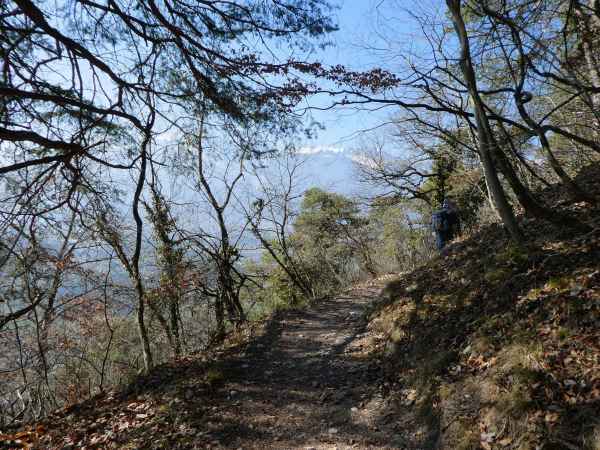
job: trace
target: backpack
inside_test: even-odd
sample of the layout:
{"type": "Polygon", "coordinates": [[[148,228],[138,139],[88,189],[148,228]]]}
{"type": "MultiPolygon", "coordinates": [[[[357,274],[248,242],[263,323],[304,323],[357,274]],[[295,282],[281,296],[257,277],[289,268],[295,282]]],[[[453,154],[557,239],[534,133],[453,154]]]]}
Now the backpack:
{"type": "Polygon", "coordinates": [[[446,210],[441,210],[432,214],[432,228],[437,232],[441,232],[448,231],[449,227],[448,214],[446,210]]]}

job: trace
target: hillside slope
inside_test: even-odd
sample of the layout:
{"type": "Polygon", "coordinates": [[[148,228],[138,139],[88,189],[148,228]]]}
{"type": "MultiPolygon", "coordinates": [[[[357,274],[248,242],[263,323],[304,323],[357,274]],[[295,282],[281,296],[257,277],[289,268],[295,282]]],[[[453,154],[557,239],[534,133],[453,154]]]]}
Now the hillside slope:
{"type": "MultiPolygon", "coordinates": [[[[521,223],[530,240],[529,248],[525,250],[511,244],[500,227],[489,227],[470,239],[451,245],[446,256],[434,259],[420,269],[390,283],[383,292],[383,298],[372,313],[369,329],[385,338],[389,377],[404,388],[395,394],[397,402],[415,405],[402,419],[427,428],[421,445],[426,448],[461,449],[600,449],[600,210],[576,204],[568,207],[572,213],[591,226],[593,231],[581,234],[568,229],[558,230],[544,223],[522,219],[521,223]]],[[[598,193],[600,172],[596,166],[581,174],[579,181],[589,191],[598,193]]],[[[546,191],[546,199],[555,203],[563,201],[560,189],[546,191]]]]}

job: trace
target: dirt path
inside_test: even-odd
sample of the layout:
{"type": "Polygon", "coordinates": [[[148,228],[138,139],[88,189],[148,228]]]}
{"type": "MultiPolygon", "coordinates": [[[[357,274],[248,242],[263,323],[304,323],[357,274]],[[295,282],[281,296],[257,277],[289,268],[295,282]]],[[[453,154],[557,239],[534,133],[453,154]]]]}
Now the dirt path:
{"type": "Polygon", "coordinates": [[[93,449],[141,449],[145,450],[198,449],[419,449],[436,447],[423,444],[426,434],[416,416],[415,399],[408,389],[402,389],[397,372],[382,357],[382,347],[387,340],[376,331],[367,328],[366,309],[379,299],[380,290],[385,283],[383,278],[302,310],[281,312],[257,329],[259,334],[249,333],[197,358],[185,358],[156,367],[150,374],[138,378],[125,389],[103,393],[81,403],[75,403],[52,413],[47,419],[15,436],[33,442],[34,448],[58,450],[93,449]]]}
{"type": "Polygon", "coordinates": [[[325,449],[370,448],[404,448],[402,437],[395,432],[390,410],[386,406],[381,391],[378,362],[368,356],[367,343],[370,339],[365,333],[364,308],[375,300],[379,292],[379,285],[352,291],[303,311],[286,312],[267,329],[265,335],[251,344],[244,354],[226,362],[223,370],[228,380],[206,406],[205,418],[213,448],[325,449]]]}

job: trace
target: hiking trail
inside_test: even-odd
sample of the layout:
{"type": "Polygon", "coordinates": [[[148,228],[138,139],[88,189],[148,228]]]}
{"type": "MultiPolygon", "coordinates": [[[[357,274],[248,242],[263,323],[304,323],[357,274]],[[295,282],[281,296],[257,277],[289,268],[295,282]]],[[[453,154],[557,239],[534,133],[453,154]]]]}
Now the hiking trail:
{"type": "Polygon", "coordinates": [[[40,448],[70,450],[81,448],[98,449],[302,449],[306,450],[389,449],[420,449],[430,436],[415,414],[416,396],[393,380],[385,363],[384,351],[387,337],[369,327],[368,314],[381,298],[382,290],[392,275],[385,276],[357,285],[334,297],[300,309],[282,310],[243,334],[208,353],[173,361],[156,367],[150,374],[138,377],[123,390],[106,392],[85,401],[62,408],[23,433],[40,448]]]}
{"type": "Polygon", "coordinates": [[[372,283],[366,286],[352,289],[330,300],[326,300],[304,310],[285,311],[269,324],[263,336],[251,342],[245,352],[224,362],[223,372],[227,374],[227,379],[217,395],[207,399],[205,422],[208,426],[212,448],[327,449],[383,449],[406,448],[390,419],[392,412],[384,403],[380,385],[381,379],[380,366],[369,355],[372,338],[366,331],[365,308],[376,299],[382,287],[381,283],[372,283]]]}

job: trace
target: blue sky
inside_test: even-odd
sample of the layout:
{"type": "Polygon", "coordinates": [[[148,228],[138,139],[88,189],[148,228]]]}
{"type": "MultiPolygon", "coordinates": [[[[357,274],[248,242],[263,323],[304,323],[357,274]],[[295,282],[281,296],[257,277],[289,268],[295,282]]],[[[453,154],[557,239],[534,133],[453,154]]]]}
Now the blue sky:
{"type": "MultiPolygon", "coordinates": [[[[312,56],[328,65],[342,64],[353,70],[366,70],[376,67],[381,67],[397,72],[402,70],[402,54],[420,43],[418,24],[410,13],[418,13],[422,10],[430,11],[443,4],[438,0],[415,1],[411,0],[338,0],[337,4],[341,6],[337,14],[337,20],[340,30],[331,36],[333,45],[326,50],[312,56]]],[[[325,126],[325,130],[320,132],[318,138],[308,145],[316,147],[353,149],[358,146],[364,130],[376,128],[388,119],[393,112],[390,107],[381,111],[358,111],[349,107],[330,111],[313,111],[314,118],[325,126]]],[[[330,98],[314,98],[309,101],[311,106],[323,107],[329,104],[330,98]]]]}

